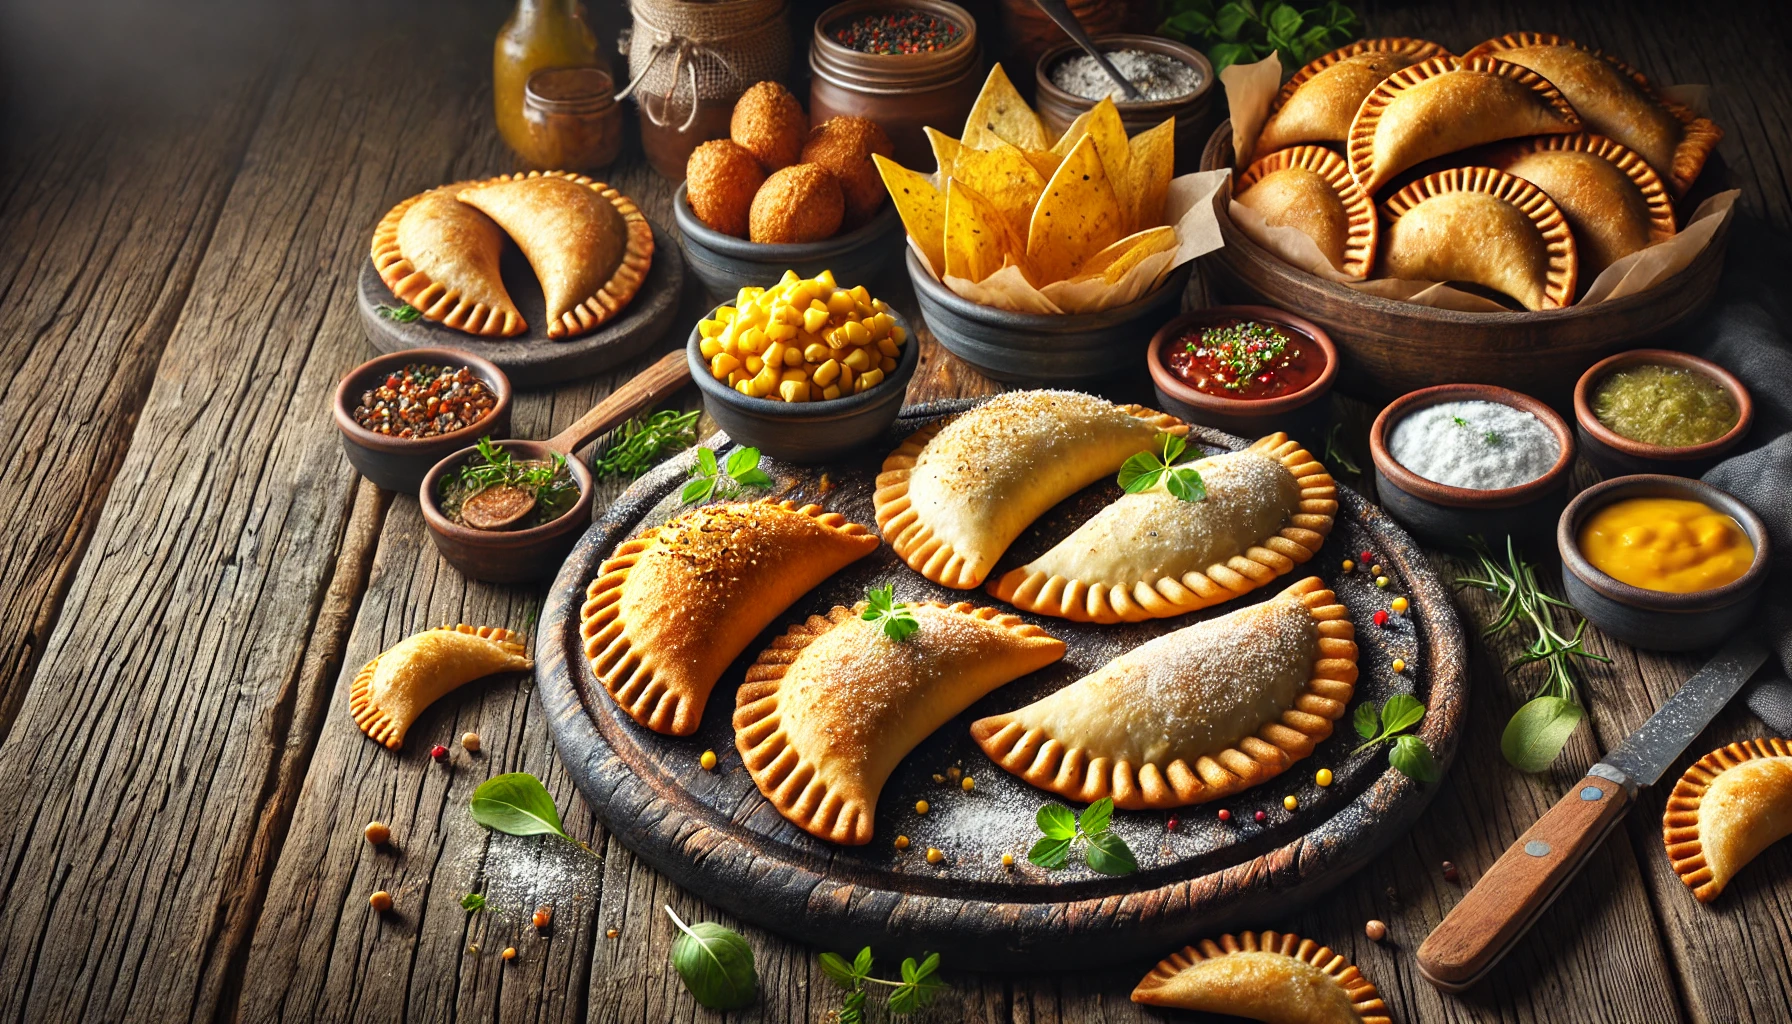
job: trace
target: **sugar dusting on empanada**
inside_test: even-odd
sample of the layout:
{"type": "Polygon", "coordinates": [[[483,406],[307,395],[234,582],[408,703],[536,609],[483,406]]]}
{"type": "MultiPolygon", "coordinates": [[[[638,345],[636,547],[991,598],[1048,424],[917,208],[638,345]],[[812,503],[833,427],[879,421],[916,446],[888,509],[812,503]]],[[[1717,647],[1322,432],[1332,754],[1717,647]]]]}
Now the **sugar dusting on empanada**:
{"type": "Polygon", "coordinates": [[[1280,1024],[1392,1024],[1387,1009],[1375,986],[1347,958],[1316,942],[1290,934],[1267,931],[1223,935],[1191,945],[1159,963],[1137,986],[1130,997],[1136,1003],[1231,1015],[1280,1024]]]}
{"type": "Polygon", "coordinates": [[[1792,743],[1780,738],[1765,738],[1723,746],[1690,765],[1671,793],[1663,816],[1663,840],[1674,870],[1701,903],[1714,900],[1736,874],[1768,846],[1792,833],[1792,743]]]}

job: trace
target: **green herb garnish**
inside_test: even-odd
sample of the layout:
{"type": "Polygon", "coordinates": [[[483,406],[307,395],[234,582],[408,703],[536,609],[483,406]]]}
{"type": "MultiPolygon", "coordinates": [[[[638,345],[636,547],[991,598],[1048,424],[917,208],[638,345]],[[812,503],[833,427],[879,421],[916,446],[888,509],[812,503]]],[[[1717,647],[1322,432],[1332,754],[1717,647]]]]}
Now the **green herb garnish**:
{"type": "Polygon", "coordinates": [[[461,897],[460,904],[463,909],[469,913],[481,912],[488,909],[486,896],[482,893],[471,892],[461,897]]]}
{"type": "Polygon", "coordinates": [[[592,460],[591,468],[595,479],[602,480],[624,476],[637,477],[663,455],[689,447],[696,442],[696,423],[701,411],[660,410],[646,417],[636,417],[626,422],[613,434],[610,444],[592,460]]]}
{"type": "Polygon", "coordinates": [[[1490,430],[1483,433],[1483,440],[1486,445],[1490,447],[1496,447],[1504,442],[1502,436],[1496,431],[1490,430]]]}
{"type": "Polygon", "coordinates": [[[1468,421],[1464,418],[1458,415],[1452,415],[1451,419],[1454,425],[1464,428],[1467,428],[1469,425],[1468,421]]]}
{"type": "Polygon", "coordinates": [[[1153,489],[1161,482],[1169,493],[1183,501],[1200,501],[1206,498],[1206,490],[1199,472],[1191,465],[1175,465],[1176,460],[1186,451],[1187,445],[1183,437],[1161,432],[1156,439],[1162,453],[1149,451],[1136,454],[1127,459],[1119,471],[1118,482],[1126,493],[1139,493],[1153,489]]]}
{"type": "Polygon", "coordinates": [[[769,487],[773,481],[764,471],[757,468],[761,457],[759,449],[752,447],[739,448],[730,453],[725,463],[719,465],[713,449],[705,447],[697,449],[696,462],[689,473],[693,477],[684,487],[680,498],[687,505],[709,500],[713,496],[729,497],[737,494],[742,487],[769,487]]]}
{"type": "Polygon", "coordinates": [[[1218,372],[1214,380],[1227,390],[1240,391],[1250,386],[1255,378],[1285,353],[1289,342],[1287,336],[1274,326],[1253,321],[1247,321],[1220,328],[1210,328],[1203,331],[1199,340],[1186,342],[1186,351],[1196,358],[1209,359],[1231,373],[1230,380],[1218,372]]]}
{"type": "Polygon", "coordinates": [[[902,642],[919,630],[919,623],[909,605],[894,601],[894,584],[887,584],[881,587],[872,588],[866,592],[867,607],[861,615],[861,619],[879,624],[885,636],[893,641],[902,642]]]}
{"type": "Polygon", "coordinates": [[[1425,715],[1425,707],[1411,695],[1399,694],[1389,698],[1380,708],[1379,719],[1373,705],[1366,702],[1358,706],[1354,719],[1355,731],[1366,741],[1352,751],[1351,755],[1392,740],[1393,746],[1389,752],[1390,764],[1405,775],[1421,782],[1435,782],[1440,775],[1428,746],[1421,737],[1404,732],[1417,724],[1425,715]]]}
{"type": "Polygon", "coordinates": [[[1338,436],[1343,426],[1343,423],[1333,423],[1324,438],[1324,458],[1327,463],[1351,474],[1361,476],[1362,470],[1349,456],[1338,436]]]}
{"type": "Polygon", "coordinates": [[[1090,804],[1079,817],[1064,805],[1050,804],[1040,807],[1035,819],[1043,835],[1029,851],[1028,860],[1036,865],[1053,870],[1066,867],[1071,849],[1079,842],[1084,843],[1084,856],[1087,867],[1099,873],[1109,875],[1127,875],[1139,869],[1135,857],[1122,839],[1110,830],[1114,807],[1112,799],[1104,797],[1090,804]]]}
{"type": "Polygon", "coordinates": [[[406,303],[396,307],[389,306],[382,304],[376,306],[376,315],[381,318],[400,323],[409,323],[419,320],[422,316],[422,312],[410,304],[406,303]]]}
{"type": "Polygon", "coordinates": [[[475,821],[491,829],[513,835],[554,834],[571,841],[563,827],[553,800],[538,778],[529,773],[518,772],[497,775],[477,787],[470,801],[469,810],[475,821]]]}
{"type": "Polygon", "coordinates": [[[1299,67],[1359,35],[1362,23],[1350,6],[1338,1],[1292,3],[1269,0],[1257,5],[1249,0],[1219,3],[1213,0],[1171,0],[1165,5],[1166,17],[1158,33],[1203,48],[1217,73],[1233,63],[1256,62],[1279,50],[1284,69],[1299,67]]]}
{"type": "Polygon", "coordinates": [[[565,513],[578,499],[579,489],[566,467],[566,457],[554,452],[548,460],[515,461],[509,451],[494,444],[488,436],[477,441],[477,453],[461,468],[459,474],[444,481],[440,497],[443,512],[451,519],[458,519],[461,504],[470,497],[494,486],[509,486],[532,493],[536,500],[536,508],[531,514],[534,525],[549,522],[565,513]]]}
{"type": "Polygon", "coordinates": [[[833,952],[823,952],[818,959],[823,972],[848,991],[836,1014],[838,1024],[864,1024],[867,997],[866,982],[892,988],[886,1005],[890,1013],[896,1015],[912,1014],[925,1007],[944,985],[936,977],[941,957],[936,953],[929,954],[919,963],[912,957],[902,961],[900,983],[872,977],[873,959],[870,947],[864,947],[852,962],[833,952]]]}
{"type": "Polygon", "coordinates": [[[712,1010],[731,1010],[743,1008],[753,1002],[757,993],[757,978],[751,947],[741,935],[713,922],[700,922],[689,926],[667,905],[665,910],[681,932],[671,947],[670,961],[688,990],[700,1005],[712,1010]]]}

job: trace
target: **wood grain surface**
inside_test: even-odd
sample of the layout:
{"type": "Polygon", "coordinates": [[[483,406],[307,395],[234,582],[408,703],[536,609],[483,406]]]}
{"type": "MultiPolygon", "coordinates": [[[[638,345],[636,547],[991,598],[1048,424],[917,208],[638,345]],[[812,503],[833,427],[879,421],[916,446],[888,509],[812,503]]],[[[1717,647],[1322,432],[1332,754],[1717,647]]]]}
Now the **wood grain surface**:
{"type": "MultiPolygon", "coordinates": [[[[37,95],[76,86],[70,73],[8,91],[0,159],[0,417],[16,449],[0,470],[0,809],[10,823],[0,841],[0,1012],[9,1020],[706,1021],[666,962],[674,931],[663,911],[738,924],[692,899],[602,833],[562,769],[526,677],[480,681],[428,711],[399,755],[366,741],[345,712],[348,675],[385,646],[423,627],[457,620],[530,629],[545,590],[472,585],[439,561],[411,497],[390,497],[355,479],[328,426],[328,394],[337,377],[372,352],[355,319],[354,284],[374,222],[396,200],[438,182],[511,169],[490,122],[489,58],[504,4],[395,4],[313,5],[285,20],[222,19],[222,4],[156,5],[156,17],[211,43],[225,21],[253,39],[223,38],[236,78],[198,75],[192,52],[96,15],[69,54],[108,39],[123,52],[61,62],[86,75],[115,64],[99,102],[44,105],[37,95]],[[587,853],[557,840],[488,835],[464,813],[473,786],[502,769],[540,774],[587,853]],[[479,731],[483,752],[434,765],[423,743],[479,731]],[[165,89],[189,98],[190,112],[162,122],[143,111],[165,89]],[[375,816],[393,825],[394,848],[376,854],[359,836],[375,816]],[[376,887],[395,893],[395,913],[372,916],[365,898],[376,887]],[[539,902],[556,906],[551,936],[526,926],[539,902]],[[457,900],[478,888],[493,910],[468,916],[457,900]]],[[[1498,756],[1499,729],[1536,681],[1500,671],[1519,645],[1505,636],[1475,647],[1473,708],[1457,765],[1418,825],[1342,889],[1271,925],[1323,940],[1362,966],[1401,1021],[1781,1021],[1792,1015],[1792,844],[1769,848],[1712,906],[1699,905],[1666,865],[1658,827],[1665,792],[1645,791],[1622,828],[1490,980],[1461,997],[1443,997],[1415,974],[1412,951],[1502,851],[1691,672],[1699,658],[1641,654],[1593,636],[1615,663],[1583,671],[1590,723],[1544,776],[1518,776],[1498,756]],[[1368,917],[1389,923],[1386,943],[1362,937],[1368,917]]],[[[1426,35],[1461,45],[1517,28],[1556,31],[1623,55],[1664,82],[1704,82],[1745,213],[1781,232],[1792,230],[1792,53],[1774,5],[1449,3],[1363,5],[1370,33],[1426,35]]],[[[973,974],[945,965],[951,991],[919,1021],[1110,1022],[1169,1019],[1126,1000],[1148,962],[1106,972],[973,974]]],[[[751,927],[763,996],[731,1021],[822,1021],[838,1002],[809,949],[751,927]]],[[[516,432],[544,438],[591,407],[627,370],[521,396],[516,432]]],[[[912,401],[995,391],[922,333],[912,401]]],[[[666,226],[672,187],[646,169],[634,145],[608,177],[666,226]]],[[[46,0],[0,9],[8,55],[36,44],[46,0]]],[[[1761,734],[1741,706],[1730,708],[1673,770],[1722,743],[1761,734]]],[[[599,36],[614,41],[624,5],[596,3],[599,36]]],[[[1458,598],[1466,623],[1486,623],[1492,603],[1474,593],[1458,598]]],[[[910,300],[899,276],[870,284],[899,306],[910,300]]],[[[57,68],[61,53],[47,50],[17,68],[57,68]]],[[[693,322],[704,304],[687,293],[679,322],[693,322]]]]}

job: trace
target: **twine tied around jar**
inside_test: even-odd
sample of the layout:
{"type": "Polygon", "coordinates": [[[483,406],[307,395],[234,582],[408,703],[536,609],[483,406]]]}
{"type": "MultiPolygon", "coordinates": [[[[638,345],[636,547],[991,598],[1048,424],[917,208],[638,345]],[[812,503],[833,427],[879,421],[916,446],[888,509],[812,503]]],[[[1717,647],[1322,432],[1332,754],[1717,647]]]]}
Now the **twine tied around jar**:
{"type": "Polygon", "coordinates": [[[720,3],[677,0],[632,0],[631,7],[635,22],[629,53],[631,82],[615,96],[618,101],[633,95],[642,113],[656,128],[671,124],[675,96],[686,85],[690,94],[689,110],[676,131],[685,132],[696,120],[701,99],[738,96],[749,83],[782,78],[788,67],[790,44],[783,17],[785,0],[728,0],[720,3]]]}

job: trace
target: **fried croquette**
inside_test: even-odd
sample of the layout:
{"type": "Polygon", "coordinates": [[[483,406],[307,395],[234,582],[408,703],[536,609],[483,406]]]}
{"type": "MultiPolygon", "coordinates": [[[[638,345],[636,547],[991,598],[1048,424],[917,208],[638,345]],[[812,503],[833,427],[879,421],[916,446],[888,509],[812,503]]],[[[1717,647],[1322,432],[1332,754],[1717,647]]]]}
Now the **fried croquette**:
{"type": "Polygon", "coordinates": [[[749,88],[737,102],[731,115],[730,134],[732,141],[750,151],[768,174],[797,162],[808,133],[808,120],[800,104],[790,92],[777,82],[762,81],[749,88]]]}
{"type": "Polygon", "coordinates": [[[829,171],[815,164],[794,164],[770,175],[753,199],[750,217],[750,240],[757,243],[792,243],[818,241],[833,236],[840,227],[844,212],[844,199],[839,183],[829,171]]]}
{"type": "Polygon", "coordinates": [[[823,166],[838,179],[844,198],[843,229],[850,230],[866,223],[874,216],[886,198],[887,190],[871,158],[874,153],[892,158],[893,147],[885,132],[873,120],[842,114],[812,128],[801,153],[801,162],[823,166]]]}
{"type": "Polygon", "coordinates": [[[687,196],[692,212],[711,229],[736,237],[746,238],[749,230],[749,216],[754,197],[765,181],[766,175],[751,152],[729,140],[719,139],[705,142],[693,150],[687,162],[686,174],[687,196]]]}

